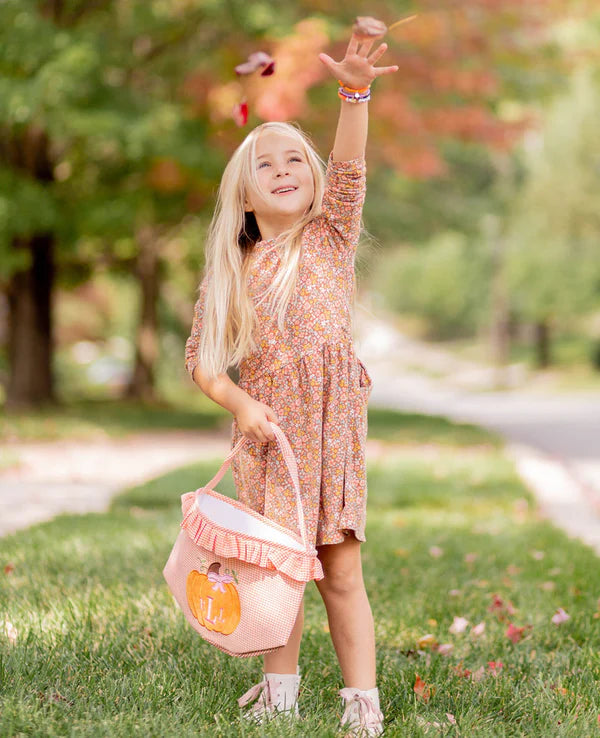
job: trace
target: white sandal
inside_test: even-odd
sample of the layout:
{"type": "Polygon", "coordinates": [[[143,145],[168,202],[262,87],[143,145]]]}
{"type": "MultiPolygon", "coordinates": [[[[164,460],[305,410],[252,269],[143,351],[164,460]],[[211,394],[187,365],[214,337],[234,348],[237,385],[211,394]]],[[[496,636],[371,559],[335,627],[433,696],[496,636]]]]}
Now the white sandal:
{"type": "Polygon", "coordinates": [[[264,673],[264,679],[252,687],[238,699],[238,706],[243,707],[257,699],[257,703],[253,707],[243,713],[243,717],[248,720],[261,723],[280,715],[284,715],[295,718],[300,718],[297,701],[298,697],[300,677],[299,668],[297,674],[264,673]]]}
{"type": "Polygon", "coordinates": [[[383,715],[380,709],[378,689],[362,690],[351,688],[343,688],[339,693],[345,704],[345,709],[340,724],[341,729],[345,732],[345,738],[368,738],[379,736],[383,733],[383,715]]]}

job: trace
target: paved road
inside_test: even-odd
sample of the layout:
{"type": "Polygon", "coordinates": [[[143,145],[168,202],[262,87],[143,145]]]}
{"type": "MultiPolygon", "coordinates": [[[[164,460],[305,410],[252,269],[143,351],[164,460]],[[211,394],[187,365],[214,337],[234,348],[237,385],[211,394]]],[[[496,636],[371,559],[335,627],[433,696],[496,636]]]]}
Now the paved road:
{"type": "Polygon", "coordinates": [[[520,389],[493,391],[466,389],[465,385],[490,384],[490,370],[467,362],[461,362],[394,332],[388,325],[364,315],[358,322],[357,349],[373,380],[372,405],[446,416],[458,421],[472,422],[499,432],[509,441],[508,450],[514,459],[518,470],[536,494],[543,511],[570,534],[578,536],[600,553],[600,393],[566,393],[549,395],[520,389]]]}

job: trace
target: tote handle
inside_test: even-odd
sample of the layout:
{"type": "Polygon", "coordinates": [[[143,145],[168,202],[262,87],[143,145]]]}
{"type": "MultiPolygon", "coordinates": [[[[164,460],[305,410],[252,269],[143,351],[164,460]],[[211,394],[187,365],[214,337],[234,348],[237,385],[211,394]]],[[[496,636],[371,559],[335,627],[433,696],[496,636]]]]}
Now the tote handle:
{"type": "MultiPolygon", "coordinates": [[[[301,497],[298,473],[296,460],[292,449],[285,435],[278,425],[270,421],[268,421],[276,437],[283,455],[286,466],[292,480],[295,493],[297,514],[302,541],[304,546],[307,551],[311,550],[308,545],[305,525],[305,521],[301,497]]],[[[249,439],[243,436],[229,453],[225,459],[220,469],[210,481],[205,485],[203,489],[213,489],[223,477],[230,465],[232,460],[247,443],[249,439]]]]}

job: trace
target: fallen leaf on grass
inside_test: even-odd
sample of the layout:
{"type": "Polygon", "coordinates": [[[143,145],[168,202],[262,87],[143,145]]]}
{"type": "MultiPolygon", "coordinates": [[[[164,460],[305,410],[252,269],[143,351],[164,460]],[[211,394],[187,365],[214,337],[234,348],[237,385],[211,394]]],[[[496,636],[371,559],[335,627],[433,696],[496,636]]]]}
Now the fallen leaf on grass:
{"type": "Polygon", "coordinates": [[[511,601],[504,601],[498,594],[494,593],[492,596],[492,602],[488,608],[488,611],[495,614],[499,620],[506,620],[506,615],[513,615],[517,612],[511,601]]]}
{"type": "Polygon", "coordinates": [[[495,676],[497,676],[504,666],[502,662],[489,661],[488,664],[488,668],[491,673],[495,676]]]}
{"type": "Polygon", "coordinates": [[[507,574],[514,576],[518,574],[522,571],[522,568],[512,564],[508,566],[507,565],[506,570],[507,574]]]}
{"type": "Polygon", "coordinates": [[[427,622],[428,624],[433,627],[437,626],[437,620],[433,618],[431,618],[427,620],[427,622]]]}
{"type": "Polygon", "coordinates": [[[464,631],[469,623],[469,621],[463,617],[458,616],[454,616],[453,624],[449,627],[449,631],[454,634],[458,634],[464,632],[464,631]]]}
{"type": "Polygon", "coordinates": [[[562,608],[558,608],[556,612],[551,619],[554,624],[559,625],[569,620],[571,616],[562,608]]]}
{"type": "Polygon", "coordinates": [[[521,640],[526,629],[533,627],[531,626],[516,626],[512,623],[510,623],[505,633],[506,636],[515,644],[521,640]]]}
{"type": "Polygon", "coordinates": [[[464,559],[466,563],[471,563],[475,561],[478,557],[478,554],[474,552],[470,552],[466,554],[465,553],[464,559]]]}
{"type": "Polygon", "coordinates": [[[481,635],[485,632],[485,624],[484,622],[480,622],[480,623],[472,627],[470,633],[473,636],[477,637],[481,635]]]}
{"type": "Polygon", "coordinates": [[[446,713],[446,717],[451,724],[456,725],[456,720],[453,714],[451,713],[446,713]]]}
{"type": "Polygon", "coordinates": [[[472,674],[470,670],[463,667],[463,662],[461,661],[452,668],[459,677],[464,678],[468,677],[472,674]]]}
{"type": "Polygon", "coordinates": [[[431,648],[434,649],[437,647],[438,643],[434,635],[432,634],[427,634],[417,639],[416,643],[419,649],[431,648]]]}
{"type": "Polygon", "coordinates": [[[410,552],[408,549],[402,548],[397,548],[399,549],[395,549],[395,554],[400,557],[406,557],[408,556],[410,552]]]}
{"type": "Polygon", "coordinates": [[[447,655],[453,651],[454,645],[449,643],[445,643],[447,644],[440,644],[436,649],[439,654],[444,656],[447,655]]]}
{"type": "Polygon", "coordinates": [[[433,694],[435,694],[435,687],[426,684],[417,673],[416,675],[415,682],[413,688],[414,693],[421,699],[425,702],[428,702],[433,694]]]}
{"type": "Polygon", "coordinates": [[[443,555],[443,550],[441,547],[434,545],[429,548],[429,552],[432,557],[437,558],[443,555]]]}
{"type": "Polygon", "coordinates": [[[6,634],[7,639],[12,645],[16,644],[18,634],[16,629],[10,621],[6,620],[4,622],[4,630],[6,634]]]}
{"type": "Polygon", "coordinates": [[[452,589],[447,593],[451,596],[460,596],[461,594],[461,590],[457,589],[452,589]]]}
{"type": "Polygon", "coordinates": [[[11,575],[15,568],[15,566],[11,561],[4,566],[4,574],[7,575],[11,575]]]}
{"type": "Polygon", "coordinates": [[[536,560],[540,560],[544,559],[545,555],[545,552],[537,550],[530,552],[531,556],[536,560]]]}
{"type": "Polygon", "coordinates": [[[478,682],[482,680],[485,676],[485,670],[483,666],[481,666],[476,670],[472,673],[471,678],[473,682],[478,682]]]}
{"type": "Polygon", "coordinates": [[[548,581],[544,582],[539,585],[542,590],[547,591],[553,591],[556,587],[556,586],[555,582],[551,581],[548,581]]]}
{"type": "Polygon", "coordinates": [[[71,706],[75,703],[68,699],[58,692],[54,691],[47,694],[41,691],[37,692],[38,699],[42,702],[48,701],[49,702],[59,703],[63,702],[71,706]]]}

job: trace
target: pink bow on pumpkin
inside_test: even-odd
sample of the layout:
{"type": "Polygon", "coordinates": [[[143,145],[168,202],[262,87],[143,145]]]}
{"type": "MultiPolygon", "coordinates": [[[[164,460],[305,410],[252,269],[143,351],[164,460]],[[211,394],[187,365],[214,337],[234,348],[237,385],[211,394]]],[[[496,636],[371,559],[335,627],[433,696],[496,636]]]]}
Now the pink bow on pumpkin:
{"type": "Polygon", "coordinates": [[[234,582],[234,578],[228,574],[219,574],[213,571],[210,571],[207,576],[210,581],[213,582],[213,591],[219,591],[223,593],[226,591],[224,585],[230,583],[234,582]]]}

